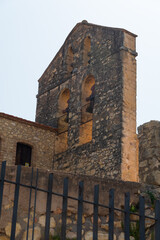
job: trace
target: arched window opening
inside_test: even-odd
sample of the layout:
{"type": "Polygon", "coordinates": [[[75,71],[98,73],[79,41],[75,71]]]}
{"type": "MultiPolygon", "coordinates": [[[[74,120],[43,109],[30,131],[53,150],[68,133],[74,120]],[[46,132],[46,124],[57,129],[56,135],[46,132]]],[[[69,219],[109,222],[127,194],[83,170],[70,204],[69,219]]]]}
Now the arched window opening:
{"type": "Polygon", "coordinates": [[[16,156],[16,160],[15,164],[18,165],[31,166],[31,162],[32,148],[31,146],[21,143],[17,143],[16,156]]]}
{"type": "Polygon", "coordinates": [[[72,73],[73,69],[73,64],[74,56],[73,52],[72,47],[70,47],[68,48],[67,57],[67,71],[70,73],[72,73]]]}
{"type": "Polygon", "coordinates": [[[69,89],[65,89],[65,91],[64,89],[60,95],[58,103],[58,133],[60,133],[64,132],[68,130],[69,113],[69,104],[70,94],[69,89]]]}
{"type": "Polygon", "coordinates": [[[88,66],[86,65],[90,64],[90,58],[89,54],[91,49],[91,39],[89,36],[85,38],[84,41],[83,57],[83,59],[84,66],[88,66]]]}
{"type": "Polygon", "coordinates": [[[69,113],[69,104],[70,94],[69,89],[66,89],[61,92],[58,103],[58,135],[55,144],[55,154],[58,154],[67,150],[68,146],[68,131],[69,113]]]}
{"type": "Polygon", "coordinates": [[[93,76],[91,75],[84,80],[84,81],[82,85],[82,93],[81,102],[82,106],[81,115],[81,124],[79,134],[79,143],[80,145],[83,144],[90,142],[92,140],[92,136],[93,114],[95,98],[95,80],[93,76]]]}
{"type": "Polygon", "coordinates": [[[82,87],[82,118],[82,123],[84,123],[92,119],[94,105],[95,99],[95,80],[93,76],[91,75],[84,80],[82,87]]]}

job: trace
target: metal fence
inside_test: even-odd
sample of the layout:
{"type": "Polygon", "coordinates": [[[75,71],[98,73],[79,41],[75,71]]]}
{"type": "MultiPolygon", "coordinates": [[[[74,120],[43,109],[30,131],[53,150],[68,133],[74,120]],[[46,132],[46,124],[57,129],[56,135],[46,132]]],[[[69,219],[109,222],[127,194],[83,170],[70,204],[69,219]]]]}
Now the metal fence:
{"type": "Polygon", "coordinates": [[[91,204],[93,207],[93,240],[98,240],[98,209],[101,207],[109,210],[109,221],[108,223],[109,227],[108,234],[109,232],[108,239],[110,240],[114,240],[114,217],[116,211],[124,213],[124,240],[130,240],[130,214],[133,214],[139,217],[139,240],[145,240],[145,219],[151,219],[155,221],[155,240],[160,240],[160,201],[156,199],[155,208],[155,217],[147,216],[145,214],[145,201],[143,196],[139,196],[139,212],[135,213],[131,212],[130,205],[130,194],[125,192],[125,200],[124,209],[119,209],[114,206],[114,189],[109,190],[109,203],[110,204],[106,205],[99,203],[99,185],[94,185],[94,201],[90,201],[83,199],[84,187],[84,183],[79,181],[79,186],[78,197],[76,198],[68,195],[68,178],[64,178],[63,191],[62,195],[53,191],[53,173],[49,174],[48,179],[48,190],[45,190],[38,187],[38,168],[36,174],[36,182],[33,186],[33,168],[29,185],[22,184],[20,181],[21,177],[21,166],[17,166],[16,181],[7,180],[5,177],[6,169],[6,162],[3,162],[1,167],[0,184],[0,217],[1,215],[3,196],[4,183],[14,184],[15,186],[13,211],[12,220],[11,235],[10,239],[13,240],[15,239],[16,224],[18,207],[19,193],[21,188],[26,188],[30,189],[29,198],[28,214],[27,233],[26,240],[28,239],[28,231],[29,227],[30,211],[31,199],[32,191],[35,191],[34,206],[33,225],[32,240],[34,239],[34,229],[36,206],[36,199],[38,191],[43,192],[47,194],[46,210],[45,233],[45,240],[49,240],[50,220],[52,197],[54,195],[58,196],[63,199],[62,204],[62,214],[61,235],[61,239],[64,240],[66,239],[66,232],[67,210],[67,203],[70,198],[78,203],[77,213],[78,211],[77,224],[77,240],[82,240],[82,221],[83,207],[84,203],[91,204]]]}

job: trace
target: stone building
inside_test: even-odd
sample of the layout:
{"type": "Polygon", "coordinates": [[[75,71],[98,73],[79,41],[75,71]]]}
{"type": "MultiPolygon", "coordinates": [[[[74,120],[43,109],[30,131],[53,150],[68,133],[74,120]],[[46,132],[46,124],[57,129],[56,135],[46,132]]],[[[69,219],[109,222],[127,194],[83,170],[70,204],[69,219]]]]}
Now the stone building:
{"type": "MultiPolygon", "coordinates": [[[[139,181],[139,163],[140,165],[140,180],[145,182],[146,178],[141,176],[149,173],[143,167],[145,160],[145,155],[138,151],[138,142],[140,142],[140,150],[146,146],[144,140],[148,133],[141,126],[138,141],[136,130],[136,35],[128,31],[123,29],[104,27],[88,23],[86,20],[76,25],[68,36],[63,45],[39,80],[39,86],[37,98],[36,123],[28,121],[4,114],[0,114],[0,160],[6,160],[8,164],[18,164],[75,173],[120,179],[127,181],[139,181]]],[[[156,166],[159,168],[159,162],[156,166]]]]}
{"type": "MultiPolygon", "coordinates": [[[[130,222],[135,225],[130,225],[130,237],[135,240],[135,231],[139,231],[139,220],[132,210],[131,206],[138,212],[138,195],[145,196],[145,215],[151,216],[144,222],[146,239],[153,239],[155,223],[153,219],[155,215],[154,208],[155,199],[159,199],[160,173],[160,121],[153,121],[144,124],[138,128],[138,134],[136,134],[136,52],[135,35],[123,29],[104,27],[91,24],[84,21],[75,26],[59,51],[39,80],[39,88],[37,98],[36,123],[0,112],[0,162],[7,161],[6,179],[10,181],[5,182],[3,195],[2,210],[0,221],[0,239],[10,239],[11,233],[11,214],[13,210],[14,196],[18,196],[18,215],[12,219],[16,222],[16,240],[26,239],[28,229],[29,239],[33,238],[42,239],[45,231],[46,211],[49,205],[47,199],[52,202],[50,212],[50,236],[57,236],[61,227],[62,219],[62,198],[64,177],[69,179],[69,187],[67,191],[69,196],[67,203],[67,229],[66,233],[67,239],[76,239],[77,223],[77,194],[80,189],[84,199],[82,219],[82,237],[87,240],[92,238],[93,234],[92,228],[94,221],[93,205],[85,203],[95,200],[95,185],[99,184],[99,202],[101,206],[97,207],[98,215],[98,239],[108,239],[109,208],[102,208],[103,204],[109,206],[109,189],[115,189],[114,200],[115,207],[114,214],[114,240],[124,239],[124,210],[126,211],[127,203],[124,207],[124,193],[130,192],[125,202],[130,201],[130,222]],[[13,165],[23,165],[21,174],[19,173],[20,181],[20,195],[18,184],[8,184],[15,181],[17,168],[13,165]],[[48,190],[51,186],[55,194],[51,199],[48,190]],[[85,192],[79,185],[80,180],[84,182],[85,192]],[[54,173],[53,186],[48,180],[54,173]],[[29,166],[40,169],[38,170],[29,168],[29,166]],[[123,213],[118,210],[123,208],[123,213]],[[34,187],[29,190],[30,185],[34,187]],[[14,189],[18,189],[16,194],[14,189]]],[[[140,211],[143,218],[143,204],[140,211]]]]}
{"type": "Polygon", "coordinates": [[[7,165],[13,165],[17,164],[35,167],[39,168],[52,169],[52,164],[55,146],[55,140],[56,130],[50,127],[37,123],[29,121],[2,113],[0,113],[0,162],[7,161],[7,165]]]}
{"type": "Polygon", "coordinates": [[[68,36],[65,42],[42,76],[39,80],[39,88],[37,98],[37,104],[36,121],[40,123],[58,128],[58,133],[55,145],[55,155],[53,161],[54,169],[60,170],[70,171],[78,173],[95,175],[103,177],[108,176],[108,177],[134,181],[138,180],[137,140],[136,133],[136,62],[135,58],[137,54],[135,44],[136,35],[122,29],[104,27],[91,24],[84,21],[77,24],[68,36]],[[94,95],[93,100],[89,100],[94,95]]]}

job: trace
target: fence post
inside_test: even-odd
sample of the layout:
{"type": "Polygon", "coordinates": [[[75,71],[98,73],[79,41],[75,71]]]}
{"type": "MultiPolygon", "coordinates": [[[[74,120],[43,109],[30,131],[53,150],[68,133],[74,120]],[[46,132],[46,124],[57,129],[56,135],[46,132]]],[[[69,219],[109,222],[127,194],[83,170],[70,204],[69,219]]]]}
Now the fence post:
{"type": "Polygon", "coordinates": [[[98,238],[98,209],[99,193],[99,185],[95,185],[94,188],[94,212],[93,227],[93,240],[97,240],[98,238]]]}
{"type": "Polygon", "coordinates": [[[139,208],[140,220],[140,239],[146,240],[145,239],[145,203],[144,198],[145,197],[141,196],[139,198],[140,210],[139,208]]]}
{"type": "Polygon", "coordinates": [[[32,194],[32,188],[33,174],[33,167],[32,169],[31,177],[30,186],[30,191],[29,200],[28,211],[28,215],[27,228],[26,240],[28,240],[28,232],[29,228],[30,214],[31,198],[32,194]]]}
{"type": "Polygon", "coordinates": [[[3,195],[4,181],[5,175],[6,165],[6,161],[2,162],[1,170],[0,185],[0,218],[1,216],[2,203],[3,195]]]}
{"type": "Polygon", "coordinates": [[[155,240],[159,240],[160,238],[160,200],[156,200],[155,211],[155,216],[156,220],[155,227],[155,240]]]}
{"type": "Polygon", "coordinates": [[[34,209],[33,222],[32,236],[32,240],[34,240],[34,230],[35,222],[35,218],[36,204],[37,191],[38,181],[38,170],[37,168],[36,175],[36,180],[35,193],[34,205],[34,209]]]}
{"type": "Polygon", "coordinates": [[[109,240],[113,240],[114,228],[114,189],[110,189],[109,194],[109,240]]]}
{"type": "Polygon", "coordinates": [[[82,221],[83,205],[83,196],[84,184],[83,182],[79,182],[79,186],[78,201],[78,212],[77,227],[77,240],[81,240],[82,236],[82,221]]]}
{"type": "Polygon", "coordinates": [[[13,211],[12,220],[11,236],[11,238],[9,239],[14,240],[15,240],[16,226],[17,217],[18,205],[19,193],[20,183],[21,171],[21,167],[19,164],[17,167],[16,182],[15,188],[14,203],[13,211]]]}
{"type": "Polygon", "coordinates": [[[126,193],[125,194],[125,217],[124,226],[125,236],[125,240],[129,240],[130,236],[129,237],[130,233],[130,193],[128,192],[126,193]]]}
{"type": "Polygon", "coordinates": [[[45,231],[45,240],[48,240],[49,238],[50,222],[50,214],[51,210],[52,194],[53,178],[53,173],[51,173],[50,175],[49,173],[48,184],[48,188],[47,199],[46,212],[46,216],[45,231]]]}
{"type": "Polygon", "coordinates": [[[63,200],[62,215],[62,225],[61,234],[62,240],[66,240],[66,225],[67,209],[67,205],[68,189],[68,178],[66,178],[64,179],[63,192],[63,200]]]}

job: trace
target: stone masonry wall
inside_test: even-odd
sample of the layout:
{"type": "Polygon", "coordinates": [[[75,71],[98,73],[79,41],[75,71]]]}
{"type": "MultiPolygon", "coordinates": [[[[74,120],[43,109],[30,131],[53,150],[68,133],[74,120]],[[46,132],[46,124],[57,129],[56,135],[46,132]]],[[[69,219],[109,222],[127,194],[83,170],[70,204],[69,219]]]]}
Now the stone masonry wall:
{"type": "MultiPolygon", "coordinates": [[[[69,174],[57,171],[53,171],[53,191],[62,194],[63,190],[63,179],[68,176],[69,184],[68,196],[78,197],[78,183],[83,180],[84,184],[84,200],[93,201],[94,197],[94,186],[99,183],[99,203],[106,205],[108,205],[109,197],[109,189],[114,188],[115,190],[115,207],[117,208],[124,209],[124,192],[130,192],[131,196],[131,206],[137,206],[138,198],[139,194],[146,196],[145,192],[150,191],[155,196],[159,198],[160,190],[159,188],[154,189],[154,187],[142,184],[108,179],[107,178],[103,179],[97,177],[69,174]]],[[[11,229],[12,216],[14,197],[14,192],[15,186],[8,183],[5,183],[3,198],[2,214],[0,220],[0,238],[9,240],[11,229]]],[[[20,190],[16,230],[16,240],[26,240],[26,233],[28,218],[28,211],[30,190],[20,186],[20,190]]],[[[35,220],[34,224],[35,226],[34,239],[37,240],[44,239],[47,194],[39,191],[37,193],[35,220]]],[[[61,232],[62,214],[62,198],[57,196],[53,195],[52,200],[51,212],[50,231],[50,236],[60,236],[61,232]]],[[[67,211],[67,239],[76,239],[77,219],[77,202],[68,198],[67,211]]],[[[83,212],[82,221],[83,225],[82,230],[82,239],[87,240],[92,239],[93,231],[93,205],[84,203],[83,208],[83,212]]],[[[108,210],[101,207],[98,208],[98,239],[102,240],[104,239],[108,239],[108,226],[109,214],[108,210]]],[[[114,227],[115,228],[114,235],[114,240],[123,240],[124,238],[123,220],[124,216],[119,211],[115,211],[114,220],[115,218],[114,227]]],[[[48,182],[48,175],[52,172],[41,169],[38,172],[38,188],[47,190],[48,182]]],[[[22,167],[21,178],[20,183],[30,185],[31,181],[31,168],[22,167]]],[[[32,239],[35,191],[32,189],[32,199],[30,209],[29,234],[29,239],[32,239]]],[[[16,171],[16,166],[7,166],[5,179],[12,181],[15,181],[16,171]]],[[[153,233],[154,225],[154,221],[149,219],[145,222],[146,228],[146,232],[147,240],[151,239],[151,233],[153,233]]],[[[146,197],[146,215],[154,216],[153,206],[151,207],[150,199],[146,197]]],[[[135,226],[138,219],[136,216],[131,214],[130,218],[132,226],[135,226]]],[[[34,168],[32,185],[35,186],[36,180],[36,170],[34,168]]],[[[136,240],[133,236],[129,239],[136,240]]]]}
{"type": "Polygon", "coordinates": [[[0,113],[0,162],[7,161],[7,165],[15,165],[17,142],[30,145],[32,148],[31,166],[35,167],[48,169],[52,169],[52,165],[55,146],[55,136],[56,132],[53,128],[25,120],[11,116],[6,114],[0,113]]]}
{"type": "MultiPolygon", "coordinates": [[[[37,104],[36,121],[53,127],[57,127],[58,100],[61,93],[64,89],[69,89],[70,93],[69,106],[68,135],[67,139],[68,144],[64,146],[64,140],[62,143],[63,147],[62,150],[58,148],[54,157],[54,169],[63,170],[70,172],[101,176],[121,179],[123,174],[123,179],[137,181],[137,176],[136,167],[134,173],[135,177],[129,173],[137,163],[136,154],[137,156],[135,129],[135,122],[128,135],[125,132],[129,125],[129,117],[132,116],[131,122],[135,121],[136,92],[132,94],[132,91],[136,91],[135,83],[136,79],[135,73],[136,69],[135,60],[135,35],[124,30],[120,29],[97,26],[83,22],[76,25],[55,57],[39,80],[39,89],[37,97],[37,104]],[[93,114],[92,133],[92,137],[89,135],[87,142],[83,143],[84,137],[79,135],[82,133],[86,134],[86,130],[82,126],[81,117],[82,97],[82,85],[87,76],[93,76],[95,80],[95,96],[93,114]],[[124,97],[123,87],[127,90],[127,86],[133,81],[133,87],[130,88],[130,92],[134,98],[124,97]],[[130,108],[129,116],[122,114],[127,111],[122,102],[124,102],[134,106],[130,108]],[[133,72],[131,79],[127,80],[127,73],[124,78],[125,67],[129,73],[133,72]],[[86,48],[90,43],[87,60],[88,64],[84,60],[84,51],[86,56],[86,48]],[[125,165],[128,160],[133,167],[129,170],[125,165]],[[126,152],[131,150],[132,156],[126,156],[126,152]],[[128,146],[124,149],[123,142],[127,143],[129,141],[128,146]],[[131,59],[129,67],[127,64],[127,58],[131,59]],[[121,140],[124,133],[125,141],[121,140]],[[70,51],[71,57],[67,56],[70,51]],[[134,100],[134,104],[129,102],[134,100]],[[122,166],[122,161],[126,161],[122,166]],[[72,69],[71,73],[68,69],[72,69]],[[71,64],[68,68],[68,63],[71,64]]],[[[59,147],[60,145],[60,136],[57,136],[59,147]]]]}
{"type": "Polygon", "coordinates": [[[151,121],[142,125],[138,128],[139,149],[139,172],[140,182],[142,182],[150,184],[160,185],[160,122],[158,121],[151,121]]]}

